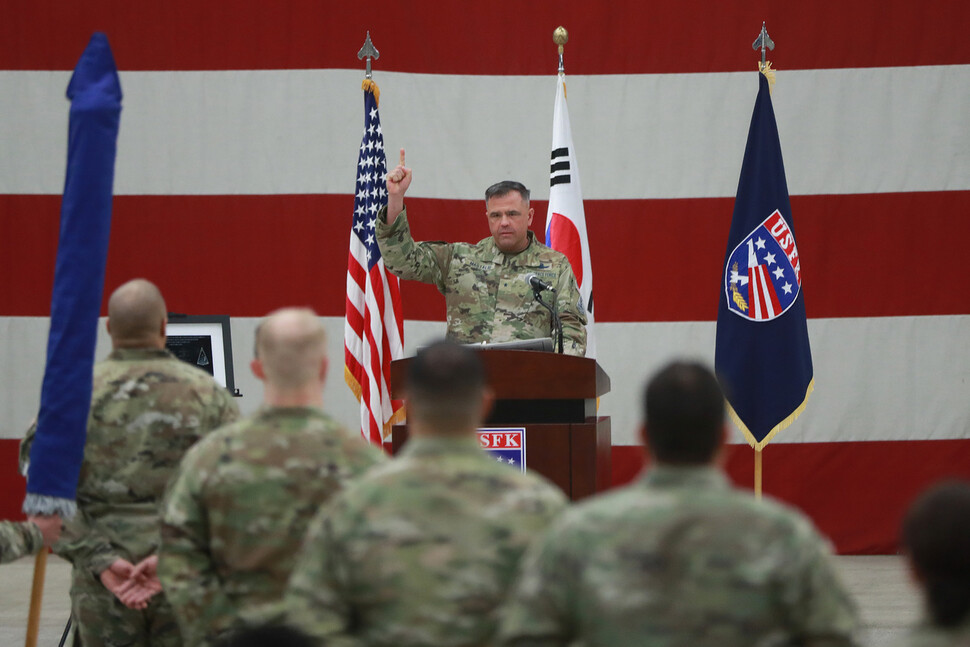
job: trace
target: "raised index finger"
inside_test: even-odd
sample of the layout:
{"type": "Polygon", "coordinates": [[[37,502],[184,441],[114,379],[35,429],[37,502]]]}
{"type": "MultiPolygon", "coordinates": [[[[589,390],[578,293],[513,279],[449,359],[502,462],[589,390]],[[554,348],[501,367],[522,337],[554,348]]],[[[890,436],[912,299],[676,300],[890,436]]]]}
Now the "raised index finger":
{"type": "Polygon", "coordinates": [[[405,165],[405,149],[401,147],[400,152],[400,166],[404,167],[405,165]]]}

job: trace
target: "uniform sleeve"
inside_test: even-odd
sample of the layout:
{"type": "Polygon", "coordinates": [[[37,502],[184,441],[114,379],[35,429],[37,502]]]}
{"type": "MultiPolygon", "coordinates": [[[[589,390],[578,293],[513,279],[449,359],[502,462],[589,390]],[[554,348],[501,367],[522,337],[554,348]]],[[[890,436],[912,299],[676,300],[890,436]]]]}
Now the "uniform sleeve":
{"type": "Polygon", "coordinates": [[[118,559],[129,559],[111,541],[106,535],[97,531],[96,525],[84,509],[84,501],[78,500],[78,513],[69,521],[64,522],[61,537],[53,547],[54,553],[72,563],[75,567],[87,570],[96,578],[118,559]]]}
{"type": "Polygon", "coordinates": [[[210,428],[206,431],[210,431],[234,422],[239,419],[240,413],[234,397],[226,388],[219,387],[214,398],[212,416],[212,422],[210,428]]]}
{"type": "Polygon", "coordinates": [[[19,445],[19,467],[21,474],[26,474],[29,466],[30,453],[32,445],[36,432],[37,421],[35,419],[29,427],[19,445]]]}
{"type": "Polygon", "coordinates": [[[789,624],[792,628],[793,643],[813,647],[858,646],[859,620],[856,605],[836,572],[828,543],[811,528],[801,532],[790,563],[795,571],[781,581],[782,590],[781,599],[789,624]]]}
{"type": "Polygon", "coordinates": [[[399,278],[434,284],[443,294],[452,256],[452,245],[439,241],[427,242],[414,242],[410,232],[406,209],[399,215],[391,225],[386,224],[386,206],[377,215],[375,233],[385,266],[399,278]]]}
{"type": "Polygon", "coordinates": [[[574,637],[574,629],[570,620],[574,615],[569,608],[568,593],[573,585],[569,580],[574,571],[564,566],[569,561],[564,559],[564,551],[556,545],[557,532],[555,523],[538,541],[534,542],[523,558],[520,576],[500,612],[498,635],[498,644],[507,647],[548,647],[569,645],[574,637]]]}
{"type": "Polygon", "coordinates": [[[586,309],[581,296],[573,273],[568,261],[564,259],[565,267],[559,275],[557,286],[557,309],[563,326],[564,346],[564,354],[579,356],[585,356],[586,349],[587,331],[586,326],[587,322],[586,309]]]}
{"type": "Polygon", "coordinates": [[[174,480],[162,508],[161,544],[159,552],[158,575],[167,598],[176,615],[185,645],[191,647],[211,643],[233,626],[237,614],[234,605],[221,588],[221,583],[210,553],[206,513],[201,504],[201,496],[204,483],[204,468],[201,464],[201,445],[196,445],[186,456],[174,480]]]}
{"type": "Polygon", "coordinates": [[[19,523],[4,521],[0,523],[0,564],[16,560],[25,555],[36,553],[43,544],[43,537],[38,527],[31,522],[23,522],[19,523]]]}
{"type": "Polygon", "coordinates": [[[311,523],[302,550],[292,573],[285,596],[287,622],[301,629],[316,640],[330,647],[350,647],[364,644],[352,636],[353,612],[349,602],[342,593],[345,588],[346,580],[342,566],[346,563],[340,543],[335,537],[331,514],[340,514],[340,502],[336,499],[332,504],[320,511],[311,523]]]}

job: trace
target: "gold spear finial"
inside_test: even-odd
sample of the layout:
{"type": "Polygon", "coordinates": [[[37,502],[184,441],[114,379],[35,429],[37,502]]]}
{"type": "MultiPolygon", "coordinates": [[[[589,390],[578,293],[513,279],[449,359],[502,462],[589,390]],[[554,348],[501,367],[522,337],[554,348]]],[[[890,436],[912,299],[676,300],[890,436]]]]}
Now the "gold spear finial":
{"type": "Polygon", "coordinates": [[[553,38],[554,43],[558,46],[559,66],[559,73],[564,74],[564,67],[563,58],[564,46],[568,41],[568,32],[562,25],[554,29],[553,38]]]}

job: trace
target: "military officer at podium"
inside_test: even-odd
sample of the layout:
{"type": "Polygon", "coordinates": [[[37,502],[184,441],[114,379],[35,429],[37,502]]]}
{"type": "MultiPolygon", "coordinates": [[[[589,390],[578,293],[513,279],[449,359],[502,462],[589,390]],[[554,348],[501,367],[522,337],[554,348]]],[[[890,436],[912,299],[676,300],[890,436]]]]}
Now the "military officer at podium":
{"type": "Polygon", "coordinates": [[[477,243],[415,242],[411,235],[403,198],[412,180],[412,170],[406,166],[403,148],[399,164],[387,176],[388,205],[377,215],[376,236],[386,268],[401,278],[435,284],[445,297],[447,309],[447,334],[450,339],[462,343],[498,342],[545,337],[558,338],[552,315],[534,296],[533,282],[547,303],[552,303],[553,295],[542,284],[555,290],[557,311],[562,324],[564,353],[578,356],[585,356],[587,317],[573,272],[565,255],[543,245],[529,229],[535,214],[529,203],[530,190],[516,181],[502,181],[486,189],[486,214],[491,236],[477,243]]]}

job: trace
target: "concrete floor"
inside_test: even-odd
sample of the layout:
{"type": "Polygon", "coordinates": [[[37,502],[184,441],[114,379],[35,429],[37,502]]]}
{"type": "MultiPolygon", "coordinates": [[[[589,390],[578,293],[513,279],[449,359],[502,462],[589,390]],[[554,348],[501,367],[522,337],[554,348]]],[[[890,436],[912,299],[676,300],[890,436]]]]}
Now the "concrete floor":
{"type": "MultiPolygon", "coordinates": [[[[858,601],[865,628],[864,640],[868,646],[885,645],[918,619],[920,612],[918,594],[908,578],[902,560],[895,556],[844,556],[836,558],[837,564],[846,583],[858,601]]],[[[0,646],[13,647],[24,644],[34,558],[25,558],[0,568],[0,646]]],[[[69,613],[69,564],[51,555],[48,561],[38,647],[57,647],[69,613]]]]}

